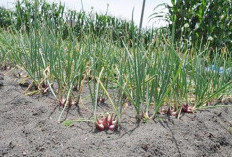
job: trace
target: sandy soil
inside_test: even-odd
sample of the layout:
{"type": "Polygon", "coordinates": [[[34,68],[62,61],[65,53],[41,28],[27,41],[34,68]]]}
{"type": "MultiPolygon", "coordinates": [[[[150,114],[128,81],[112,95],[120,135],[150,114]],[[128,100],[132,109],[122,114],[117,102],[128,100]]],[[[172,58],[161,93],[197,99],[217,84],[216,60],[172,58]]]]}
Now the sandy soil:
{"type": "MultiPolygon", "coordinates": [[[[6,76],[0,75],[0,157],[11,156],[41,156],[46,157],[69,156],[79,156],[83,157],[96,156],[104,156],[121,157],[136,156],[151,157],[155,156],[197,157],[205,156],[220,157],[232,157],[232,108],[218,108],[210,110],[199,111],[194,114],[185,114],[179,120],[171,117],[165,117],[159,120],[151,121],[144,123],[137,124],[135,120],[134,113],[132,107],[128,108],[123,116],[120,130],[116,132],[109,131],[107,132],[99,132],[95,130],[93,123],[76,123],[70,128],[56,122],[61,109],[58,108],[56,103],[51,98],[43,96],[30,97],[23,94],[24,90],[19,85],[18,80],[11,76],[6,76]]],[[[84,116],[90,116],[90,111],[91,105],[87,103],[79,108],[72,108],[67,115],[68,120],[84,116]]],[[[107,110],[107,106],[102,106],[102,108],[107,110]]]]}

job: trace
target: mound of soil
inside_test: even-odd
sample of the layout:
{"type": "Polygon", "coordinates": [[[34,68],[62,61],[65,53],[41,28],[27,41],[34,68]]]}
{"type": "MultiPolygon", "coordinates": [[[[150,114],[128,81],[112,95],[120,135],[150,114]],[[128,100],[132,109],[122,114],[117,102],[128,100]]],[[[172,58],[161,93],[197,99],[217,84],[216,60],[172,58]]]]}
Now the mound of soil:
{"type": "MultiPolygon", "coordinates": [[[[94,124],[90,123],[76,123],[70,128],[56,122],[62,108],[57,107],[57,103],[48,96],[38,96],[30,97],[23,94],[24,90],[19,85],[18,81],[12,76],[6,76],[0,75],[0,157],[7,156],[41,156],[46,157],[69,156],[110,156],[114,157],[141,156],[146,157],[150,156],[181,157],[221,156],[228,157],[232,156],[232,108],[218,108],[200,111],[194,114],[184,114],[179,120],[172,117],[166,117],[143,123],[137,124],[135,118],[135,113],[132,106],[129,106],[122,118],[120,131],[114,132],[110,131],[104,132],[99,132],[95,130],[94,124]]],[[[91,115],[91,103],[82,104],[78,107],[73,107],[65,116],[69,119],[77,119],[81,117],[87,117],[91,115]]],[[[107,110],[108,105],[102,105],[103,110],[107,110]]]]}

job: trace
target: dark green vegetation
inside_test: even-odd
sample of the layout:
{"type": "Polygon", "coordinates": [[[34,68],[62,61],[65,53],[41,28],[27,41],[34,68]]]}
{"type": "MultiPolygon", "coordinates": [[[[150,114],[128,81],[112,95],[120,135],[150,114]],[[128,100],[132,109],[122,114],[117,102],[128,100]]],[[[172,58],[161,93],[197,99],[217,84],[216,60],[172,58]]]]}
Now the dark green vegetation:
{"type": "Polygon", "coordinates": [[[4,11],[7,16],[1,19],[9,19],[10,15],[11,19],[9,26],[5,24],[3,28],[0,32],[0,58],[3,64],[15,64],[19,68],[24,70],[28,76],[34,82],[27,88],[35,87],[33,91],[27,91],[27,94],[45,93],[50,92],[56,99],[60,105],[64,107],[59,118],[60,121],[65,108],[74,105],[78,105],[84,84],[88,86],[90,95],[84,97],[90,97],[92,101],[93,121],[96,121],[98,113],[98,104],[104,102],[103,100],[107,98],[108,102],[111,106],[111,111],[120,119],[124,107],[129,103],[133,105],[138,119],[145,119],[154,118],[160,114],[169,114],[177,116],[183,112],[193,112],[200,108],[208,107],[212,107],[213,101],[232,95],[232,60],[230,51],[226,48],[222,50],[216,49],[205,42],[199,46],[196,44],[188,45],[193,42],[188,39],[188,42],[178,38],[179,33],[176,26],[170,26],[172,31],[168,28],[162,28],[154,30],[140,30],[134,25],[133,21],[129,22],[105,15],[101,15],[90,13],[70,11],[64,12],[64,6],[55,4],[50,4],[44,1],[35,0],[33,3],[24,0],[16,4],[16,10],[13,12],[4,11]]]}
{"type": "MultiPolygon", "coordinates": [[[[193,45],[199,46],[203,44],[209,44],[210,47],[220,49],[229,49],[229,51],[232,51],[232,1],[230,0],[175,0],[171,0],[172,7],[165,4],[159,5],[168,8],[169,12],[166,16],[166,18],[170,24],[168,28],[174,32],[174,40],[186,43],[190,46],[195,46],[193,45]]],[[[162,15],[159,12],[155,14],[154,13],[153,17],[162,15]]]]}
{"type": "Polygon", "coordinates": [[[65,7],[61,3],[59,4],[53,3],[51,4],[43,0],[37,0],[33,2],[28,0],[22,0],[17,2],[15,7],[15,11],[12,11],[1,8],[0,14],[4,14],[0,18],[0,26],[9,26],[13,27],[18,30],[24,30],[28,31],[32,26],[38,28],[40,23],[45,23],[51,27],[63,30],[63,38],[67,37],[69,29],[68,27],[71,26],[72,30],[72,34],[76,36],[80,40],[87,34],[92,33],[95,35],[100,36],[103,34],[109,34],[113,40],[117,42],[117,40],[122,38],[127,43],[131,45],[139,36],[142,40],[141,41],[146,45],[151,42],[153,37],[155,33],[153,30],[144,30],[140,33],[140,29],[131,22],[107,15],[103,15],[96,13],[87,13],[83,11],[82,12],[78,12],[71,10],[65,11],[65,7]],[[50,25],[52,21],[53,25],[50,25]]]}

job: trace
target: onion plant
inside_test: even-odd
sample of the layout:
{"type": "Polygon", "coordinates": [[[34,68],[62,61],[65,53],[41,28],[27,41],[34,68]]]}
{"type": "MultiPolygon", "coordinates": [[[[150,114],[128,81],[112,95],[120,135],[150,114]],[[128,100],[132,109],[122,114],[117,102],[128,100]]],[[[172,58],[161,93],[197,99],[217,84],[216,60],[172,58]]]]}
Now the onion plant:
{"type": "Polygon", "coordinates": [[[0,30],[0,53],[1,51],[0,55],[0,59],[1,61],[0,66],[5,66],[7,64],[11,63],[10,58],[11,52],[10,54],[11,48],[14,44],[14,41],[13,36],[8,34],[9,33],[3,30],[0,30]]]}
{"type": "Polygon", "coordinates": [[[219,99],[231,86],[232,81],[231,77],[226,71],[227,68],[226,63],[227,61],[222,58],[222,56],[216,53],[212,61],[208,61],[201,55],[196,55],[192,63],[192,73],[190,73],[190,79],[194,85],[195,104],[195,108],[203,105],[208,102],[213,100],[214,99],[219,99]],[[206,69],[206,67],[210,67],[212,65],[216,65],[214,66],[218,67],[222,66],[224,70],[221,74],[217,69],[206,69]]]}
{"type": "Polygon", "coordinates": [[[0,30],[0,59],[6,63],[11,62],[23,68],[38,89],[37,92],[45,86],[63,108],[58,120],[60,122],[65,109],[73,104],[78,104],[85,83],[88,87],[92,106],[93,119],[85,121],[98,122],[98,127],[115,129],[117,125],[112,123],[121,118],[124,105],[127,100],[133,105],[136,116],[139,120],[143,119],[154,118],[160,113],[162,107],[166,106],[172,108],[179,113],[184,112],[183,106],[188,105],[195,109],[205,107],[208,103],[215,99],[219,99],[226,94],[231,96],[232,90],[232,66],[231,56],[227,54],[216,52],[212,55],[207,44],[199,48],[187,46],[189,41],[178,43],[174,42],[175,31],[171,33],[166,29],[159,29],[151,32],[143,30],[138,31],[133,22],[129,23],[107,15],[89,14],[82,12],[78,13],[73,11],[65,14],[62,6],[53,5],[37,0],[32,6],[30,2],[24,0],[21,2],[18,1],[16,10],[17,20],[14,24],[11,29],[0,30]],[[103,119],[109,119],[110,124],[100,123],[98,118],[99,112],[98,106],[105,98],[111,106],[111,110],[118,119],[112,118],[112,114],[107,114],[103,119]],[[66,19],[75,21],[70,25],[66,23],[66,19]],[[30,20],[32,15],[33,20],[30,20]]]}

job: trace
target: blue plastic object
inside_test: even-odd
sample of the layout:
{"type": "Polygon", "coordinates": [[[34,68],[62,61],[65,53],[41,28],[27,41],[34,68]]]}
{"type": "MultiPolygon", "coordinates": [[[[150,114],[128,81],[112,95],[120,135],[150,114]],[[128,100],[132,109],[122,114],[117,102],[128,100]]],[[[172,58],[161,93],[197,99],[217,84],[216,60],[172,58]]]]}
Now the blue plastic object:
{"type": "Polygon", "coordinates": [[[216,65],[212,65],[210,66],[205,68],[205,69],[208,73],[210,71],[214,72],[218,72],[220,75],[224,73],[231,74],[232,74],[232,68],[229,68],[225,69],[222,67],[217,67],[216,65]]]}

